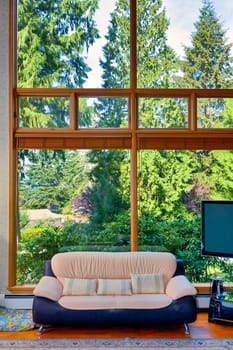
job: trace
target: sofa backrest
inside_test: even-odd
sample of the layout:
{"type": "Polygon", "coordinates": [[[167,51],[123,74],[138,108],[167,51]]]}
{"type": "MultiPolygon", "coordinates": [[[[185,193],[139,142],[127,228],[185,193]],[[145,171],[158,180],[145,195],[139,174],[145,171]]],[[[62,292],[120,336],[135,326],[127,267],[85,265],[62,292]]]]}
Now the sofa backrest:
{"type": "Polygon", "coordinates": [[[53,256],[51,262],[52,270],[55,276],[61,280],[64,278],[94,278],[117,279],[130,279],[132,273],[138,273],[142,274],[149,273],[162,273],[163,275],[165,286],[168,281],[174,274],[176,270],[176,259],[173,254],[165,252],[113,252],[115,253],[107,252],[67,252],[65,253],[59,253],[53,256]]]}

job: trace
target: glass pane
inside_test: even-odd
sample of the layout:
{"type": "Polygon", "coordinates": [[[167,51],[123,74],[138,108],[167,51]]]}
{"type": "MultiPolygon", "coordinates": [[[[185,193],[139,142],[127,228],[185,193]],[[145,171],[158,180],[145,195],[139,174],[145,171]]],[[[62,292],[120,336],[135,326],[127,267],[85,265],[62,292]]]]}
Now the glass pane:
{"type": "Polygon", "coordinates": [[[78,127],[103,128],[128,128],[128,98],[120,97],[101,97],[99,98],[79,98],[78,103],[78,127]]]}
{"type": "Polygon", "coordinates": [[[233,12],[233,2],[226,0],[199,1],[187,0],[165,0],[161,1],[145,0],[137,0],[137,58],[138,70],[137,75],[138,87],[145,88],[172,88],[176,87],[185,88],[232,88],[232,62],[233,12]]]}
{"type": "Polygon", "coordinates": [[[118,87],[122,88],[129,85],[129,1],[104,0],[94,1],[84,1],[76,0],[60,1],[52,0],[48,1],[34,0],[33,2],[18,0],[17,56],[18,70],[18,87],[59,87],[63,88],[82,87],[118,87]]]}
{"type": "Polygon", "coordinates": [[[139,100],[139,113],[138,111],[139,119],[139,127],[144,128],[188,128],[188,98],[154,98],[148,97],[142,98],[142,96],[139,100]]]}
{"type": "Polygon", "coordinates": [[[114,0],[99,0],[99,8],[96,12],[94,17],[99,33],[99,38],[91,45],[86,54],[87,56],[87,62],[91,70],[88,73],[88,77],[83,87],[123,88],[129,87],[130,73],[130,9],[129,0],[120,1],[114,0]]]}
{"type": "Polygon", "coordinates": [[[229,259],[202,256],[201,251],[201,200],[219,199],[232,200],[233,190],[233,173],[232,169],[233,159],[233,151],[228,150],[222,151],[175,151],[141,150],[139,154],[138,164],[139,168],[138,188],[139,242],[139,250],[146,251],[168,251],[173,253],[184,260],[187,274],[192,282],[209,282],[211,277],[215,275],[224,275],[227,281],[232,276],[233,264],[229,259]]]}
{"type": "Polygon", "coordinates": [[[45,261],[49,259],[57,252],[72,251],[130,251],[130,197],[129,172],[130,164],[128,151],[120,150],[85,151],[81,150],[19,150],[18,155],[18,221],[17,268],[17,284],[28,284],[37,283],[43,274],[45,261]]]}
{"type": "Polygon", "coordinates": [[[197,98],[197,128],[205,128],[209,129],[214,128],[233,128],[233,98],[197,98]]]}
{"type": "Polygon", "coordinates": [[[70,101],[68,97],[19,97],[19,127],[28,128],[68,128],[70,124],[69,107],[70,101]]]}

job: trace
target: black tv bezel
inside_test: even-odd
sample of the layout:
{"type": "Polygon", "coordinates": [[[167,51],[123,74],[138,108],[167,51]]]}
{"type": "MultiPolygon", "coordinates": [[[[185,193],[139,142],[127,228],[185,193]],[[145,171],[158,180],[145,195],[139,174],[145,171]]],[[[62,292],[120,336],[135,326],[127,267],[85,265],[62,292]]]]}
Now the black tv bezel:
{"type": "Polygon", "coordinates": [[[219,251],[220,252],[206,250],[205,245],[205,219],[204,221],[205,215],[205,205],[224,204],[228,204],[233,206],[233,200],[202,200],[201,203],[201,231],[202,241],[201,239],[202,244],[201,251],[202,251],[202,255],[207,256],[213,256],[227,258],[233,258],[233,250],[232,248],[232,253],[226,253],[219,251]]]}

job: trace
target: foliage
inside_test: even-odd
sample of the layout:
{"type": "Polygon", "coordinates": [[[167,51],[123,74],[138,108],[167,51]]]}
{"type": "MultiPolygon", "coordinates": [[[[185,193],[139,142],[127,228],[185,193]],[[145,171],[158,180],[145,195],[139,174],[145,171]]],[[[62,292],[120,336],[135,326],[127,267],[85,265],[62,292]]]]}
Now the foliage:
{"type": "Polygon", "coordinates": [[[182,83],[184,87],[199,88],[215,88],[230,87],[232,83],[232,70],[231,66],[232,62],[231,51],[232,44],[227,44],[227,39],[225,35],[225,32],[221,25],[220,20],[217,16],[211,0],[204,0],[203,5],[200,10],[200,14],[198,20],[194,24],[196,31],[192,33],[191,39],[192,43],[191,47],[185,47],[185,58],[182,65],[184,76],[182,83]]]}
{"type": "Polygon", "coordinates": [[[108,27],[108,32],[106,36],[106,43],[103,48],[103,59],[100,60],[100,66],[102,67],[103,71],[102,79],[104,88],[125,88],[129,87],[130,71],[130,45],[129,8],[129,4],[128,0],[120,0],[116,2],[116,6],[114,10],[111,14],[110,23],[108,27]]]}
{"type": "Polygon", "coordinates": [[[121,189],[119,181],[120,165],[124,160],[128,158],[128,152],[121,150],[102,150],[100,151],[93,151],[89,152],[89,161],[92,165],[89,177],[92,184],[92,191],[91,200],[93,204],[93,214],[91,217],[91,222],[96,224],[99,229],[103,223],[112,221],[116,214],[120,214],[121,212],[129,207],[129,198],[122,198],[121,189]]]}
{"type": "Polygon", "coordinates": [[[24,228],[29,222],[30,220],[29,218],[26,210],[20,210],[19,212],[19,216],[20,230],[24,228]]]}
{"type": "Polygon", "coordinates": [[[141,0],[137,2],[139,3],[137,14],[137,56],[138,64],[137,77],[138,87],[143,88],[167,88],[174,87],[174,75],[177,71],[177,63],[175,54],[172,48],[168,46],[167,37],[167,32],[169,23],[164,9],[162,5],[162,0],[141,0]]]}
{"type": "MultiPolygon", "coordinates": [[[[91,221],[84,223],[67,221],[62,229],[49,227],[42,223],[40,228],[24,229],[27,219],[24,215],[20,216],[21,233],[17,261],[17,283],[36,283],[43,272],[44,262],[58,251],[89,250],[110,251],[130,251],[130,159],[128,150],[103,150],[86,152],[49,150],[35,151],[27,150],[19,151],[20,207],[25,208],[50,208],[59,212],[73,212],[87,215],[91,221]]],[[[141,150],[138,159],[138,197],[139,211],[138,236],[139,250],[156,251],[169,251],[184,260],[187,274],[192,282],[209,281],[209,276],[218,271],[227,275],[233,268],[224,259],[210,258],[201,256],[200,211],[200,202],[203,198],[232,199],[233,161],[231,151],[219,151],[141,150]]],[[[85,60],[85,53],[98,37],[93,16],[97,7],[97,1],[72,1],[72,5],[65,0],[51,1],[34,0],[19,2],[19,16],[18,29],[19,39],[18,62],[19,66],[18,87],[83,87],[89,68],[85,60]]],[[[231,44],[227,44],[225,34],[210,0],[204,0],[199,17],[195,25],[196,31],[192,34],[190,47],[185,47],[185,56],[180,62],[167,42],[168,21],[161,0],[139,0],[138,4],[137,21],[137,86],[141,88],[172,88],[176,86],[191,88],[220,88],[232,86],[232,58],[230,54],[231,44]]],[[[112,13],[100,64],[103,70],[103,88],[128,88],[130,84],[130,49],[129,0],[118,0],[112,13]]],[[[139,116],[139,128],[155,128],[166,129],[188,127],[187,112],[187,101],[179,98],[139,98],[138,110],[139,116]]],[[[118,128],[128,127],[130,119],[128,101],[124,98],[101,97],[90,107],[86,98],[79,98],[79,127],[118,128]]],[[[29,98],[20,100],[20,127],[69,127],[69,113],[67,101],[48,98],[29,98]]],[[[232,127],[232,102],[216,98],[198,99],[198,127],[205,128],[218,127],[232,127]]]]}
{"type": "Polygon", "coordinates": [[[211,180],[214,185],[212,192],[212,199],[219,199],[232,200],[233,196],[233,151],[229,150],[219,152],[215,151],[211,152],[213,159],[213,161],[209,169],[210,176],[211,180]]]}
{"type": "MultiPolygon", "coordinates": [[[[43,274],[44,265],[45,261],[49,259],[57,252],[78,251],[112,251],[110,252],[130,251],[130,217],[128,213],[117,215],[112,222],[104,224],[102,229],[95,230],[91,223],[81,223],[70,221],[66,221],[63,227],[44,227],[22,230],[22,237],[19,245],[19,249],[17,259],[17,282],[22,284],[29,283],[37,283],[43,274]]],[[[227,281],[233,270],[233,265],[226,259],[210,257],[206,257],[201,254],[200,216],[190,219],[182,219],[171,221],[166,220],[162,221],[154,216],[139,216],[139,222],[138,251],[167,251],[173,253],[176,257],[184,260],[186,273],[189,279],[193,282],[209,282],[211,278],[219,274],[223,275],[227,281]]]]}
{"type": "Polygon", "coordinates": [[[71,2],[64,0],[54,0],[48,1],[38,0],[19,1],[18,10],[18,87],[67,87],[82,86],[89,70],[83,52],[88,51],[89,46],[98,38],[98,32],[93,17],[98,5],[98,0],[89,1],[87,0],[82,1],[76,0],[71,2]]]}
{"type": "Polygon", "coordinates": [[[71,204],[72,199],[78,197],[88,184],[88,178],[85,172],[86,162],[85,153],[74,151],[54,150],[39,150],[32,153],[31,161],[24,166],[24,176],[21,180],[20,189],[22,207],[29,209],[48,208],[53,211],[60,212],[66,206],[71,204]]]}
{"type": "MultiPolygon", "coordinates": [[[[232,64],[233,60],[231,53],[232,44],[228,44],[224,29],[222,27],[220,21],[215,12],[212,2],[209,0],[204,0],[203,3],[198,20],[194,25],[196,30],[191,37],[192,42],[190,47],[185,47],[185,56],[181,65],[183,76],[181,80],[181,86],[189,88],[228,88],[232,86],[233,80],[232,64]]],[[[198,119],[199,127],[204,128],[222,127],[222,111],[224,107],[224,100],[219,98],[204,98],[199,99],[198,108],[198,119]]]]}
{"type": "Polygon", "coordinates": [[[190,191],[193,185],[193,174],[195,166],[197,167],[195,160],[191,157],[192,153],[190,152],[174,151],[145,151],[140,151],[139,168],[139,212],[143,215],[153,215],[163,220],[165,219],[170,220],[188,215],[185,205],[181,201],[182,196],[189,191],[190,191]]]}
{"type": "Polygon", "coordinates": [[[45,227],[37,228],[23,230],[21,239],[18,245],[17,260],[17,283],[24,284],[37,283],[40,278],[43,274],[44,269],[45,261],[50,259],[56,253],[57,253],[61,245],[61,232],[59,228],[45,227]]]}
{"type": "Polygon", "coordinates": [[[224,127],[229,128],[233,128],[233,100],[231,99],[226,99],[225,104],[225,108],[223,112],[223,121],[224,127]]]}

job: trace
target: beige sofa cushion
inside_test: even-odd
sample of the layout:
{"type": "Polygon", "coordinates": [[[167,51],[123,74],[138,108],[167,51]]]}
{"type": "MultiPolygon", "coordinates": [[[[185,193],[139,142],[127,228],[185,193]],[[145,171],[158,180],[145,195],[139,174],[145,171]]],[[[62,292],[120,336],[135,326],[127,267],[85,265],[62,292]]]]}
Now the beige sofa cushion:
{"type": "Polygon", "coordinates": [[[157,295],[149,294],[133,294],[129,296],[110,296],[106,295],[86,296],[64,296],[59,299],[58,303],[65,308],[77,310],[86,310],[117,309],[156,309],[170,305],[172,302],[171,298],[164,294],[155,294],[157,295]]]}
{"type": "Polygon", "coordinates": [[[64,278],[63,296],[64,295],[96,295],[97,285],[97,280],[95,279],[84,279],[64,278]]]}
{"type": "Polygon", "coordinates": [[[62,282],[64,278],[80,278],[87,279],[85,278],[98,279],[131,279],[131,273],[136,274],[148,274],[159,273],[163,274],[164,282],[165,286],[173,275],[176,269],[176,259],[174,255],[169,253],[159,252],[116,252],[112,253],[108,252],[69,252],[65,253],[61,253],[54,255],[51,262],[53,271],[56,277],[62,282]]]}
{"type": "Polygon", "coordinates": [[[131,289],[131,282],[130,280],[122,279],[121,280],[117,279],[98,279],[98,289],[97,294],[100,295],[130,295],[132,294],[131,289]]]}
{"type": "Polygon", "coordinates": [[[132,285],[132,289],[133,293],[138,294],[160,294],[164,293],[164,289],[163,274],[159,273],[157,274],[131,274],[132,285]]]}
{"type": "Polygon", "coordinates": [[[166,290],[166,294],[173,299],[177,299],[185,296],[192,295],[194,295],[193,296],[197,294],[197,290],[195,288],[184,275],[179,275],[172,278],[171,278],[167,285],[166,290]]]}
{"type": "Polygon", "coordinates": [[[33,291],[33,294],[36,296],[41,297],[45,297],[54,301],[57,301],[62,295],[62,290],[63,286],[62,285],[57,278],[49,276],[43,276],[33,291]]]}

